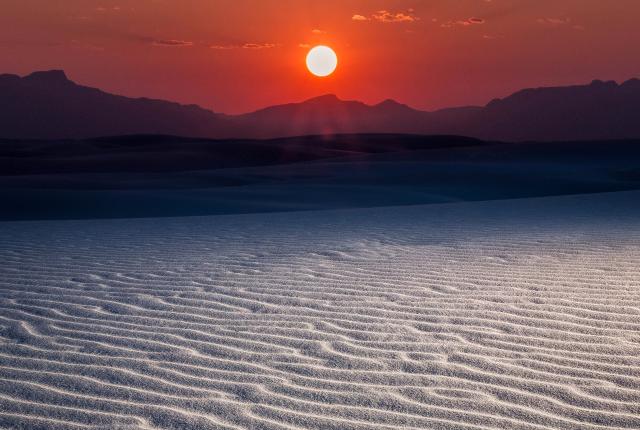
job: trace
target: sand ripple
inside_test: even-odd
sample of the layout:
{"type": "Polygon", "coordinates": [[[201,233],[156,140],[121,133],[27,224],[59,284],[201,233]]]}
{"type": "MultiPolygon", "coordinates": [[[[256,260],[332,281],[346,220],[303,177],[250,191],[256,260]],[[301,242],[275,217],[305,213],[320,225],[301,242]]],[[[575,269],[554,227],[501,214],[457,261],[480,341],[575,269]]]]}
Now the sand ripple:
{"type": "Polygon", "coordinates": [[[49,429],[240,429],[581,429],[640,428],[640,221],[636,219],[638,194],[623,193],[611,195],[420,207],[289,214],[138,220],[0,223],[0,428],[49,429]]]}

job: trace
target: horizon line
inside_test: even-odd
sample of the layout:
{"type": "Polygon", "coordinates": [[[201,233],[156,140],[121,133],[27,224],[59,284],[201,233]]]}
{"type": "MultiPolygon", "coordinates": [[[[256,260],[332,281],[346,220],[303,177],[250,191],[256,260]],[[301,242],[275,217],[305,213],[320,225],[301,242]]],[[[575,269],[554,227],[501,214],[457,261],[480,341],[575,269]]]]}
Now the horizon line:
{"type": "Polygon", "coordinates": [[[319,99],[326,98],[334,98],[341,102],[349,103],[350,102],[362,104],[369,107],[375,107],[383,104],[386,102],[391,102],[419,112],[430,113],[453,109],[468,108],[481,108],[486,107],[493,101],[500,100],[526,90],[533,90],[588,86],[600,83],[601,84],[613,83],[618,86],[623,85],[628,82],[640,80],[638,77],[632,77],[621,81],[613,80],[603,80],[596,77],[587,83],[577,83],[565,85],[541,86],[520,88],[503,97],[494,97],[488,102],[482,105],[462,105],[443,107],[432,110],[424,110],[388,97],[376,103],[369,103],[356,99],[351,99],[341,98],[335,93],[325,93],[305,99],[264,106],[253,110],[236,113],[232,113],[220,112],[196,103],[189,103],[155,97],[145,96],[141,96],[137,97],[115,92],[110,92],[99,87],[82,84],[70,79],[65,69],[35,70],[25,75],[21,75],[12,73],[0,73],[0,77],[5,76],[16,76],[23,80],[36,74],[60,73],[64,76],[66,80],[78,86],[95,89],[111,95],[140,100],[152,100],[173,103],[183,106],[194,106],[217,115],[221,115],[233,117],[247,115],[272,108],[302,104],[319,99]]]}

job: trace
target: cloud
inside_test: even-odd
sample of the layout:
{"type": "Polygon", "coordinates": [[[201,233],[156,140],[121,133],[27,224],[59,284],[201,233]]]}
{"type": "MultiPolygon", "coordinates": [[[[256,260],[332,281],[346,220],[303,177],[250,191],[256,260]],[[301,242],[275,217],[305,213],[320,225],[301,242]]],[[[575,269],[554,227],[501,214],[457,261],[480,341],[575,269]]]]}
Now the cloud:
{"type": "Polygon", "coordinates": [[[280,45],[273,43],[245,43],[243,44],[239,44],[217,45],[210,45],[209,48],[212,49],[221,50],[244,49],[251,49],[255,50],[260,49],[269,49],[274,48],[280,45]]]}
{"type": "Polygon", "coordinates": [[[366,16],[358,14],[353,15],[352,18],[353,21],[375,21],[385,23],[400,23],[415,22],[421,19],[415,14],[413,9],[409,9],[405,12],[391,12],[387,10],[380,10],[375,12],[369,16],[366,16]]]}
{"type": "Polygon", "coordinates": [[[123,9],[121,7],[116,5],[110,8],[109,8],[102,6],[97,6],[95,10],[100,13],[104,13],[112,11],[115,12],[119,12],[123,9]]]}
{"type": "Polygon", "coordinates": [[[277,45],[273,43],[246,43],[241,47],[244,49],[268,49],[275,48],[277,45]]]}
{"type": "Polygon", "coordinates": [[[372,19],[380,22],[387,23],[410,22],[414,22],[420,20],[420,18],[413,14],[413,9],[408,9],[407,13],[401,12],[397,12],[395,13],[384,10],[378,11],[372,15],[372,19]]]}
{"type": "Polygon", "coordinates": [[[190,47],[194,45],[194,43],[190,41],[178,40],[173,39],[169,39],[167,40],[155,40],[151,43],[156,46],[171,47],[190,47]]]}
{"type": "Polygon", "coordinates": [[[555,26],[559,26],[563,25],[568,24],[571,22],[571,18],[555,18],[547,17],[545,18],[539,18],[537,21],[539,24],[555,26]]]}
{"type": "Polygon", "coordinates": [[[312,45],[304,43],[300,43],[298,46],[298,47],[308,49],[306,48],[311,48],[312,46],[312,45]]]}
{"type": "Polygon", "coordinates": [[[539,24],[551,27],[571,26],[573,30],[581,31],[585,30],[585,26],[578,24],[574,24],[571,18],[567,17],[568,18],[562,18],[547,17],[543,18],[538,18],[537,21],[539,24]]]}
{"type": "Polygon", "coordinates": [[[326,31],[325,31],[318,29],[313,29],[311,32],[314,34],[326,34],[326,31]]]}
{"type": "Polygon", "coordinates": [[[482,18],[472,17],[467,19],[454,21],[448,21],[441,24],[441,27],[446,28],[450,28],[458,26],[467,26],[465,27],[476,25],[481,25],[487,22],[482,18]]]}

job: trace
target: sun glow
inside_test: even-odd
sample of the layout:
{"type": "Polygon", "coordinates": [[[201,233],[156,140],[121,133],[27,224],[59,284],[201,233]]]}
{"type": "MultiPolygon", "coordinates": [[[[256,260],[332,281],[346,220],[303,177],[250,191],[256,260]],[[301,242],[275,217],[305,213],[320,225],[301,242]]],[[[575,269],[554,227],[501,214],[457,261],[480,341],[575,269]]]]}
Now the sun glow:
{"type": "Polygon", "coordinates": [[[319,77],[326,77],[332,74],[337,69],[338,59],[336,53],[330,48],[326,46],[316,46],[310,50],[306,58],[306,63],[307,67],[312,74],[319,77]]]}

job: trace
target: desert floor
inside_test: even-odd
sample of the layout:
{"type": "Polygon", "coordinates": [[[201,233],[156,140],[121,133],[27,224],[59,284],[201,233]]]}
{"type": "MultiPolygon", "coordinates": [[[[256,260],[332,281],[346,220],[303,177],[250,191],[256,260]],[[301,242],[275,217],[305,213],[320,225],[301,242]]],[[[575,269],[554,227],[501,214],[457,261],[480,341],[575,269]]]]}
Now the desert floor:
{"type": "Polygon", "coordinates": [[[345,210],[197,217],[72,221],[0,222],[0,428],[49,429],[101,428],[110,429],[573,429],[640,429],[640,192],[621,192],[608,194],[345,210]]]}

